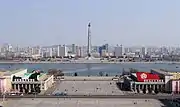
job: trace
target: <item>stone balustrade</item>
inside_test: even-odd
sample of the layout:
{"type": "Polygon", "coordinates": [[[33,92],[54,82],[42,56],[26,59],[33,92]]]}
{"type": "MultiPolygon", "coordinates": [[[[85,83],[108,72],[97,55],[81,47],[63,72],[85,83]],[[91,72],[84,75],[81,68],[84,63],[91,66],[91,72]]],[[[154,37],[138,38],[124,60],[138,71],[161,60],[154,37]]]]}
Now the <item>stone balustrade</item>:
{"type": "Polygon", "coordinates": [[[17,82],[15,81],[20,82],[34,82],[36,80],[32,79],[15,79],[14,82],[17,82]]]}

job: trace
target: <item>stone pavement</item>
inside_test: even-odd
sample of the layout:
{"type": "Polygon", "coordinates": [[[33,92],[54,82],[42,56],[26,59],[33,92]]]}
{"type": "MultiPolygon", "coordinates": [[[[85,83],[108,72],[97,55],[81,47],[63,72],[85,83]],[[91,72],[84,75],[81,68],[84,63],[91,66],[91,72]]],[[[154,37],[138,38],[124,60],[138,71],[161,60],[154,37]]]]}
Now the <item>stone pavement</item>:
{"type": "Polygon", "coordinates": [[[71,98],[65,99],[58,99],[54,98],[50,99],[51,98],[38,99],[40,98],[31,99],[26,98],[26,99],[9,100],[9,102],[3,107],[162,107],[163,105],[160,101],[152,99],[145,100],[143,99],[96,99],[88,98],[82,99],[75,98],[69,99],[71,98]]]}
{"type": "Polygon", "coordinates": [[[65,92],[69,95],[123,95],[124,93],[120,90],[119,89],[117,86],[115,81],[62,81],[56,86],[56,90],[53,93],[53,94],[58,93],[65,92]]]}

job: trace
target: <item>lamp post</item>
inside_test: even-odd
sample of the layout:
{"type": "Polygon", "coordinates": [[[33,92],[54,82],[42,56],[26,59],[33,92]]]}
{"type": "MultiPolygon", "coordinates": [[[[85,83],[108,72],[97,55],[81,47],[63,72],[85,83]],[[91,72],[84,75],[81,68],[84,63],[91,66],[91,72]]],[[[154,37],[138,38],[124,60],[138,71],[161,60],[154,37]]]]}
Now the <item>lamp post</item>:
{"type": "Polygon", "coordinates": [[[6,96],[6,90],[4,90],[3,93],[3,103],[5,100],[5,96],[6,98],[5,94],[6,96]]]}
{"type": "Polygon", "coordinates": [[[36,98],[37,91],[36,93],[35,91],[34,98],[36,98]]]}
{"type": "Polygon", "coordinates": [[[79,101],[77,99],[76,106],[77,107],[79,107],[79,101]]]}
{"type": "Polygon", "coordinates": [[[172,102],[173,104],[174,93],[173,91],[171,97],[172,102]]]}

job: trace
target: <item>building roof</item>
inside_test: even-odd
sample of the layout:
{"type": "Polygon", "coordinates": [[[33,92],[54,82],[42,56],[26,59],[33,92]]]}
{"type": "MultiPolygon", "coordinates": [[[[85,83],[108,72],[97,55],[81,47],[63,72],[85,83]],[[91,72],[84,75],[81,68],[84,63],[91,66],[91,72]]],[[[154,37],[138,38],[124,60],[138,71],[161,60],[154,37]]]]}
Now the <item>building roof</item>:
{"type": "Polygon", "coordinates": [[[162,74],[166,76],[172,76],[168,71],[156,69],[151,69],[151,71],[154,71],[160,74],[162,74]]]}
{"type": "Polygon", "coordinates": [[[24,69],[16,69],[18,70],[6,71],[4,72],[3,76],[9,76],[13,74],[17,73],[23,70],[26,70],[24,69]]]}
{"type": "Polygon", "coordinates": [[[46,81],[44,80],[48,79],[49,76],[46,74],[44,73],[40,75],[39,80],[42,81],[46,81]]]}
{"type": "Polygon", "coordinates": [[[136,73],[131,73],[131,75],[134,75],[132,76],[137,77],[136,73]]]}

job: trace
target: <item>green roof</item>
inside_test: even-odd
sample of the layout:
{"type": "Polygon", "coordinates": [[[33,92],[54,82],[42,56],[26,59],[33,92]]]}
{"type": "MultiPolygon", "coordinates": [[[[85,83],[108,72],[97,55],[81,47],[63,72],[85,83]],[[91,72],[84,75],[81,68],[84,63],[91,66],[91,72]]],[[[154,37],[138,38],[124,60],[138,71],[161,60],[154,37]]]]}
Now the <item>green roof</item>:
{"type": "MultiPolygon", "coordinates": [[[[32,74],[34,73],[26,73],[25,72],[24,77],[28,77],[32,74]]],[[[44,73],[40,73],[39,77],[42,77],[40,76],[44,75],[44,73]]]]}

